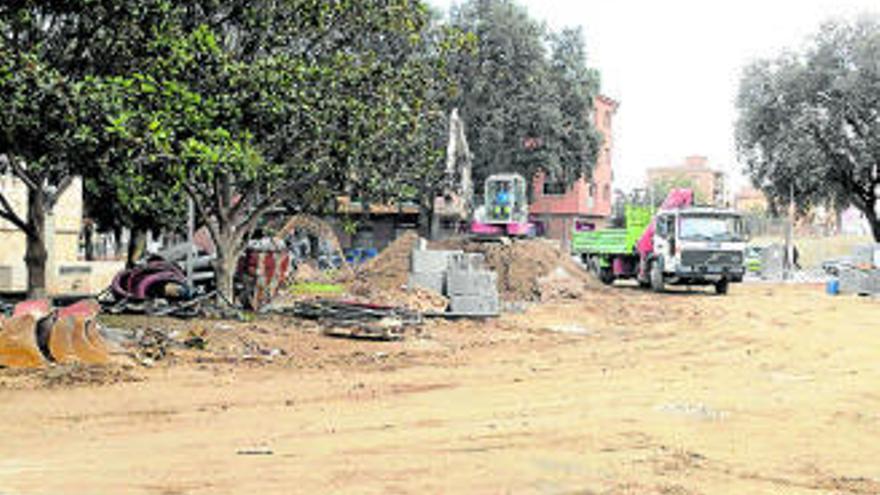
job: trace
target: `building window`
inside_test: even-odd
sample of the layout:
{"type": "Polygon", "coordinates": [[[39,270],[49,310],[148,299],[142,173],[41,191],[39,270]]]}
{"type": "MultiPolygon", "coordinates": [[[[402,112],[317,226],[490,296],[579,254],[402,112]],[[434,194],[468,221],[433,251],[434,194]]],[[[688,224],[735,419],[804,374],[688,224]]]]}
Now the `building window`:
{"type": "Polygon", "coordinates": [[[543,185],[543,195],[564,195],[567,189],[565,183],[559,182],[553,181],[555,182],[545,182],[543,185]]]}
{"type": "Polygon", "coordinates": [[[595,203],[596,187],[595,183],[590,182],[588,190],[587,202],[587,208],[590,209],[594,208],[595,203]]]}
{"type": "Polygon", "coordinates": [[[605,201],[609,201],[610,199],[610,185],[606,183],[603,189],[603,200],[605,201]]]}

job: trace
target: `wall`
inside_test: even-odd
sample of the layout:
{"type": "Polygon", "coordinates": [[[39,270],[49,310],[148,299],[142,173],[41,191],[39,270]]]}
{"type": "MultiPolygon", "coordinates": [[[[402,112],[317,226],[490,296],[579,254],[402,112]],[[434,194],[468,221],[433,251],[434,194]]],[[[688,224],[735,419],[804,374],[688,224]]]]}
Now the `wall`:
{"type": "MultiPolygon", "coordinates": [[[[536,216],[549,215],[567,215],[593,217],[606,217],[610,216],[613,197],[613,171],[611,159],[613,144],[612,122],[618,103],[604,96],[599,96],[594,99],[594,126],[602,134],[603,139],[592,174],[590,178],[583,177],[579,179],[562,194],[544,194],[544,186],[548,177],[541,171],[532,180],[532,201],[529,212],[536,216]]],[[[557,230],[548,227],[548,237],[559,238],[549,232],[557,230]]]]}
{"type": "MultiPolygon", "coordinates": [[[[107,287],[115,274],[123,266],[124,262],[79,262],[79,238],[82,222],[82,181],[76,178],[59,199],[46,221],[46,239],[49,256],[47,263],[47,290],[52,294],[95,294],[107,287]]],[[[0,292],[24,292],[27,287],[27,271],[24,263],[25,247],[25,235],[8,221],[0,219],[0,292]]],[[[19,180],[10,175],[0,175],[0,190],[9,201],[19,216],[27,216],[27,189],[19,180]]]]}
{"type": "MultiPolygon", "coordinates": [[[[709,168],[707,156],[693,155],[685,158],[684,164],[665,167],[656,167],[647,169],[647,185],[650,186],[658,182],[675,181],[681,181],[686,180],[691,182],[698,201],[724,206],[726,199],[726,195],[724,179],[724,173],[709,168]]],[[[657,200],[662,201],[663,197],[657,200]]]]}

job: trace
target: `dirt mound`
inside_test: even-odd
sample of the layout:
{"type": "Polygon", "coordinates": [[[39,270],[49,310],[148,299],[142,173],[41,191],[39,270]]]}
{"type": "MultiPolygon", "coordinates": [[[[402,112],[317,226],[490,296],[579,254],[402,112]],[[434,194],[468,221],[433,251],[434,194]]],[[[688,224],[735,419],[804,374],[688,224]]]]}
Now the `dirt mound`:
{"type": "MultiPolygon", "coordinates": [[[[558,247],[558,242],[544,239],[516,240],[509,243],[497,243],[475,242],[465,239],[454,239],[429,243],[431,249],[450,249],[483,254],[486,259],[486,267],[497,272],[499,293],[502,299],[508,301],[538,301],[559,298],[579,298],[586,289],[600,287],[593,277],[558,247]]],[[[352,288],[353,294],[376,297],[377,302],[396,297],[401,297],[401,288],[407,284],[411,253],[419,239],[415,233],[407,233],[393,242],[375,258],[364,265],[359,271],[352,288]]]]}
{"type": "Polygon", "coordinates": [[[399,289],[407,284],[411,253],[419,238],[415,232],[407,232],[391,243],[374,258],[365,263],[358,271],[354,284],[354,292],[359,293],[380,290],[392,290],[399,289]]]}
{"type": "Polygon", "coordinates": [[[498,286],[501,299],[509,301],[537,301],[558,298],[576,298],[582,296],[585,289],[601,287],[588,273],[567,254],[560,250],[557,241],[541,239],[515,240],[509,243],[496,243],[474,242],[461,239],[432,243],[431,247],[438,249],[459,249],[469,252],[476,252],[485,254],[487,267],[498,272],[498,286]]]}

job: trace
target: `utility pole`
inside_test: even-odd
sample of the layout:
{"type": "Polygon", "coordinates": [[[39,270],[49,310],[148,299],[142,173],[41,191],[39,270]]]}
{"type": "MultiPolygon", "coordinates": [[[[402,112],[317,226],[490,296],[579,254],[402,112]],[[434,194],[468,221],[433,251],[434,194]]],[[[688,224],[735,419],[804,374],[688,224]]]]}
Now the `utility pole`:
{"type": "Polygon", "coordinates": [[[195,247],[193,242],[195,222],[194,202],[191,196],[187,195],[188,203],[187,237],[188,245],[186,263],[186,279],[187,291],[193,291],[193,252],[195,247]]]}
{"type": "Polygon", "coordinates": [[[784,280],[790,279],[793,266],[793,241],[794,205],[794,187],[793,182],[790,185],[790,190],[788,218],[785,234],[785,246],[784,269],[784,280]]]}

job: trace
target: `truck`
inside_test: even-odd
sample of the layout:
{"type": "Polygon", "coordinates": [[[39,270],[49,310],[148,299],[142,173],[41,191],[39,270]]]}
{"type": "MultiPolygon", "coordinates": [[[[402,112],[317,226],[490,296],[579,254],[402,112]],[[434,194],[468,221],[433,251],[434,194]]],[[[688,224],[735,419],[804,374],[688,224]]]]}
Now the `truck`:
{"type": "Polygon", "coordinates": [[[737,212],[727,209],[693,205],[693,191],[686,189],[674,189],[656,212],[650,203],[633,201],[617,209],[619,217],[612,228],[579,231],[572,234],[571,251],[604,283],[609,285],[620,279],[636,279],[641,287],[661,291],[672,285],[702,286],[713,285],[717,294],[726,294],[730,283],[741,282],[745,273],[744,254],[747,238],[742,218],[737,212]]]}

